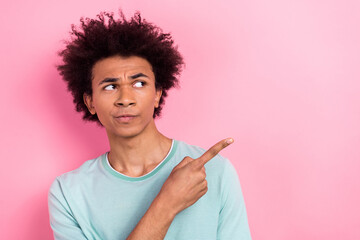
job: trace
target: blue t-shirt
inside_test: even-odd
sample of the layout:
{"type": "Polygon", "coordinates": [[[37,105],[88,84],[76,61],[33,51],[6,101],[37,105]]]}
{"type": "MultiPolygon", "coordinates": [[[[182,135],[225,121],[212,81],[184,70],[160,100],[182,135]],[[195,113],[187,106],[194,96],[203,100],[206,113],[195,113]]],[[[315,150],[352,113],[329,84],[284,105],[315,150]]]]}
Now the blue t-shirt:
{"type": "MultiPolygon", "coordinates": [[[[142,177],[129,177],[118,172],[111,167],[108,161],[106,153],[95,159],[87,161],[77,169],[57,177],[50,188],[48,198],[50,218],[50,223],[56,240],[63,240],[74,239],[79,240],[86,239],[119,240],[127,238],[145,213],[175,166],[186,156],[197,158],[206,151],[201,148],[187,144],[181,141],[173,140],[171,149],[165,159],[154,169],[142,177]]],[[[245,206],[236,170],[227,159],[218,155],[205,165],[208,190],[197,202],[176,215],[167,232],[165,239],[188,240],[198,239],[205,240],[217,239],[246,240],[251,239],[245,206]]]]}

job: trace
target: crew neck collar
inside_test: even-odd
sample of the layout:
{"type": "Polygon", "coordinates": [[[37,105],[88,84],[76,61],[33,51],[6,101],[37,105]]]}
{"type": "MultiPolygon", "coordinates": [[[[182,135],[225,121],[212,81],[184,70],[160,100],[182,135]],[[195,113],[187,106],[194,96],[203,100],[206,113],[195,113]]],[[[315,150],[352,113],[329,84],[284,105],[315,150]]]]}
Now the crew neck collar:
{"type": "Polygon", "coordinates": [[[170,150],[166,156],[153,170],[146,174],[142,176],[138,177],[130,177],[115,170],[110,164],[108,158],[108,152],[102,155],[102,159],[101,159],[103,167],[104,167],[107,172],[116,177],[124,180],[133,182],[146,180],[156,174],[173,156],[176,151],[177,146],[178,142],[177,141],[173,139],[172,144],[170,150]]]}

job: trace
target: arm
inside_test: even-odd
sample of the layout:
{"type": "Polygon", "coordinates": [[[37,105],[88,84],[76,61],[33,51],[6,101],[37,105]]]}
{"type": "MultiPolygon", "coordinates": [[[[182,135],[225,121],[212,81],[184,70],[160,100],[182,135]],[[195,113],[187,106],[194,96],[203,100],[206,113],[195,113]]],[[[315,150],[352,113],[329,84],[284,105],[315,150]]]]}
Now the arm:
{"type": "MultiPolygon", "coordinates": [[[[127,239],[132,240],[140,239],[143,240],[149,239],[154,240],[164,238],[173,220],[177,213],[196,202],[199,198],[205,194],[207,190],[205,176],[205,169],[199,165],[195,164],[195,161],[189,157],[186,157],[174,168],[162,187],[159,193],[153,201],[147,211],[127,239]]],[[[92,239],[101,240],[96,231],[92,231],[91,227],[87,228],[80,228],[86,219],[82,219],[82,222],[75,217],[67,199],[68,195],[63,192],[63,187],[58,178],[53,182],[48,195],[48,199],[50,220],[50,224],[53,230],[55,240],[67,240],[74,239],[79,240],[92,239]]]]}
{"type": "Polygon", "coordinates": [[[162,187],[159,193],[152,203],[147,211],[127,239],[128,240],[147,240],[145,239],[153,240],[164,239],[165,236],[175,216],[181,211],[194,203],[206,193],[207,189],[207,184],[205,178],[206,176],[204,168],[195,164],[194,160],[189,157],[186,157],[175,167],[162,187]]]}
{"type": "Polygon", "coordinates": [[[83,232],[80,227],[78,223],[74,217],[72,212],[63,194],[60,182],[57,178],[53,183],[49,191],[48,196],[48,202],[50,222],[51,227],[53,231],[55,240],[64,240],[71,239],[84,240],[88,239],[83,232]]]}
{"type": "Polygon", "coordinates": [[[159,194],[154,200],[145,214],[132,232],[128,237],[127,240],[144,239],[154,239],[152,240],[160,239],[164,239],[165,236],[173,220],[177,213],[171,209],[166,209],[166,202],[162,203],[162,199],[159,194]]]}
{"type": "Polygon", "coordinates": [[[226,139],[217,143],[196,160],[186,156],[173,170],[165,182],[158,195],[154,200],[143,217],[126,240],[159,240],[164,238],[175,216],[184,209],[192,205],[207,192],[207,183],[205,178],[206,176],[204,165],[220,152],[224,148],[231,144],[233,140],[226,139]]]}
{"type": "MultiPolygon", "coordinates": [[[[189,157],[185,157],[172,171],[168,178],[163,185],[158,195],[154,200],[147,211],[127,239],[130,240],[135,240],[139,239],[144,240],[155,240],[164,238],[175,216],[184,209],[192,205],[207,192],[207,183],[205,179],[206,175],[204,165],[216,155],[225,147],[232,143],[224,140],[216,144],[206,152],[199,159],[193,159],[189,157]]],[[[83,231],[73,214],[64,195],[60,182],[56,178],[50,189],[48,197],[50,220],[50,224],[53,230],[55,240],[64,240],[75,239],[79,240],[92,239],[101,239],[98,235],[96,231],[83,231]]]]}

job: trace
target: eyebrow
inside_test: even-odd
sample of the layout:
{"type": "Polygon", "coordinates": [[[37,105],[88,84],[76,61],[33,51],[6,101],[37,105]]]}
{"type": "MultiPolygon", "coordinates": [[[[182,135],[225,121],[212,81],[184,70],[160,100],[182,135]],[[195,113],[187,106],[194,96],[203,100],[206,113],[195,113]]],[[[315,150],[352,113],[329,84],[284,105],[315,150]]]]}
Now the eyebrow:
{"type": "MultiPolygon", "coordinates": [[[[106,78],[100,82],[99,85],[101,85],[105,83],[113,83],[118,81],[120,79],[118,78],[106,78]]],[[[140,77],[144,77],[149,78],[148,76],[142,73],[138,73],[136,74],[128,77],[131,79],[135,79],[140,77]]]]}
{"type": "Polygon", "coordinates": [[[131,79],[135,79],[140,77],[144,77],[149,78],[148,76],[142,73],[140,73],[130,76],[131,79]]]}
{"type": "Polygon", "coordinates": [[[117,79],[119,78],[106,78],[100,82],[99,85],[101,85],[105,83],[113,83],[119,80],[117,79]]]}

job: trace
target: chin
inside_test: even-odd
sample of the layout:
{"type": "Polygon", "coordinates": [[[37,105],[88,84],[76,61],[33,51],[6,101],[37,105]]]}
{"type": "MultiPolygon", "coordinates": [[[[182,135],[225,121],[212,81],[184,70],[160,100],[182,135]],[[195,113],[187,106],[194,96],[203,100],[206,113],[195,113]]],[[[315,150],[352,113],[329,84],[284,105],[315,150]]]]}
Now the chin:
{"type": "Polygon", "coordinates": [[[117,137],[123,138],[126,139],[130,139],[138,136],[140,134],[138,133],[120,133],[116,135],[118,136],[117,137]]]}
{"type": "Polygon", "coordinates": [[[139,136],[143,131],[144,133],[144,128],[139,128],[139,126],[135,126],[137,127],[123,128],[118,128],[113,131],[112,132],[111,134],[117,137],[122,138],[131,138],[139,136]]]}

